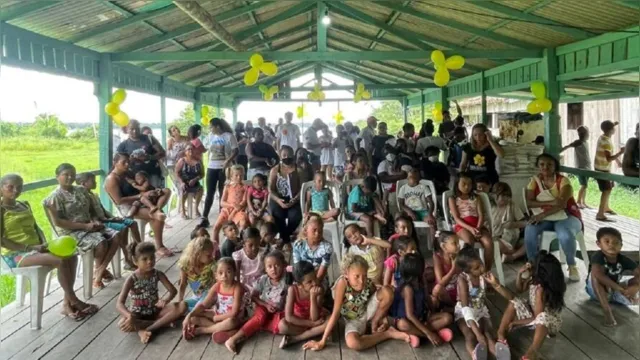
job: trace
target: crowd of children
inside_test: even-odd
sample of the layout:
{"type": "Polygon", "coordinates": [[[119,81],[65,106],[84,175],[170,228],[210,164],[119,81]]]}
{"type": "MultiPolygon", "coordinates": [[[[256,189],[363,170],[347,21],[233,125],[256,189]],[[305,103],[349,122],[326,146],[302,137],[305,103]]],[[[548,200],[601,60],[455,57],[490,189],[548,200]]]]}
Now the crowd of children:
{"type": "MultiPolygon", "coordinates": [[[[528,297],[518,298],[492,275],[494,246],[498,246],[505,263],[525,256],[521,233],[528,220],[513,202],[513,192],[505,182],[492,183],[481,176],[473,178],[465,172],[459,174],[444,209],[433,199],[442,196],[448,188],[448,182],[430,172],[438,163],[439,150],[434,141],[423,141],[418,148],[424,148],[424,159],[407,153],[408,141],[404,137],[392,143],[382,123],[373,141],[373,154],[356,151],[342,129],[338,128],[338,139],[332,140],[328,129],[323,130],[321,163],[322,171],[313,172],[313,182],[305,195],[304,222],[291,246],[290,265],[277,238],[278,230],[268,216],[266,203],[269,195],[262,175],[255,175],[250,186],[243,184],[242,166],[232,167],[221,200],[221,212],[210,236],[204,228],[197,229],[179,262],[181,276],[178,292],[163,273],[154,269],[154,255],[144,243],[135,245],[131,260],[137,268],[125,283],[117,307],[123,316],[119,324],[123,331],[136,331],[145,343],[158,328],[170,325],[183,316],[183,337],[188,340],[203,334],[213,334],[213,339],[235,354],[240,344],[261,330],[283,335],[280,348],[306,340],[302,348],[316,351],[324,348],[340,318],[344,321],[345,343],[350,349],[363,350],[390,339],[398,339],[417,348],[422,340],[437,346],[452,340],[454,323],[464,338],[466,350],[473,359],[486,359],[490,354],[500,360],[511,358],[507,333],[518,327],[534,329],[534,339],[522,359],[534,359],[546,337],[556,335],[561,328],[566,287],[562,267],[554,256],[542,250],[518,271],[515,288],[518,293],[528,291],[528,297]],[[345,219],[343,249],[337,249],[322,236],[325,222],[337,221],[341,214],[328,179],[344,185],[346,208],[342,211],[345,219]],[[494,292],[504,297],[509,303],[497,329],[493,326],[487,301],[487,292],[494,292]],[[343,252],[339,278],[330,279],[330,267],[334,250],[343,252]],[[375,225],[384,226],[392,219],[394,235],[381,237],[375,225]],[[438,222],[444,211],[450,212],[453,221],[448,232],[438,222]],[[413,225],[417,221],[429,224],[427,236],[419,237],[413,225]],[[158,296],[157,282],[162,282],[169,293],[163,298],[158,296]],[[432,176],[434,188],[421,181],[422,174],[432,176]],[[391,205],[397,192],[397,206],[395,217],[390,214],[391,205]],[[372,161],[377,162],[378,177],[370,173],[372,161]],[[225,235],[222,245],[218,247],[220,230],[225,235]],[[476,246],[482,248],[487,256],[481,258],[476,246]],[[404,179],[405,183],[395,190],[396,181],[404,179]],[[422,159],[430,162],[426,168],[419,165],[422,159]],[[484,206],[484,197],[490,199],[490,207],[484,206]],[[169,303],[177,293],[179,302],[169,303]]],[[[592,258],[585,291],[602,305],[608,327],[616,324],[608,302],[628,304],[638,301],[640,286],[640,266],[620,254],[622,239],[618,230],[603,227],[597,234],[599,250],[592,258]],[[633,277],[622,277],[622,271],[633,271],[633,277]]],[[[303,172],[313,167],[305,158],[305,150],[300,148],[296,158],[303,172]]],[[[617,155],[607,150],[602,157],[609,161],[617,155]]],[[[450,162],[456,159],[455,147],[451,146],[450,162]]],[[[612,131],[607,125],[604,137],[612,131]]]]}

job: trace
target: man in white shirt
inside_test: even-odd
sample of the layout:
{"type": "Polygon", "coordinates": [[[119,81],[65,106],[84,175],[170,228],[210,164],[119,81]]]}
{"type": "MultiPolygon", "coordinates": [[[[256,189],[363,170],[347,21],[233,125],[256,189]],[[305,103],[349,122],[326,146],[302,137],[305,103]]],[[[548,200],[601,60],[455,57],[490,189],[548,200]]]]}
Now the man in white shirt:
{"type": "Polygon", "coordinates": [[[264,142],[267,143],[272,146],[275,144],[275,137],[272,135],[271,130],[267,125],[266,123],[266,119],[263,117],[259,117],[258,120],[258,127],[262,129],[264,134],[264,142]]]}
{"type": "Polygon", "coordinates": [[[299,127],[295,124],[292,123],[293,113],[288,111],[285,116],[286,123],[281,125],[277,128],[276,134],[277,142],[276,150],[279,151],[283,145],[289,146],[293,149],[294,153],[300,145],[300,135],[301,135],[299,127]]]}
{"type": "Polygon", "coordinates": [[[311,126],[305,131],[304,136],[304,146],[312,155],[310,159],[312,164],[315,169],[320,167],[320,160],[321,148],[317,133],[319,131],[325,126],[321,119],[317,118],[313,121],[311,126]]]}
{"type": "Polygon", "coordinates": [[[375,135],[375,130],[377,126],[377,119],[373,116],[367,117],[367,127],[361,131],[360,136],[357,138],[360,140],[359,147],[365,149],[368,154],[371,154],[373,151],[373,146],[372,142],[375,135]]]}

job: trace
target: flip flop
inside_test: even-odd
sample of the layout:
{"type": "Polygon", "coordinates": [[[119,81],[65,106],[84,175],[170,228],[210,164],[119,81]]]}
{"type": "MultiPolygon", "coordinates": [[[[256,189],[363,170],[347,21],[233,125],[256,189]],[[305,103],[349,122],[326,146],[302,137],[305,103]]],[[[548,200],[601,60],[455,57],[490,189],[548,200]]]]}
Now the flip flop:
{"type": "Polygon", "coordinates": [[[221,331],[213,334],[212,335],[212,340],[217,344],[223,344],[236,332],[234,331],[221,331]]]}
{"type": "Polygon", "coordinates": [[[597,218],[596,216],[596,221],[607,222],[616,222],[615,220],[605,217],[601,218],[597,218]]]}
{"type": "Polygon", "coordinates": [[[420,345],[420,338],[414,335],[410,335],[410,344],[412,348],[418,348],[420,345]]]}
{"type": "Polygon", "coordinates": [[[473,354],[473,359],[476,360],[487,360],[487,350],[486,346],[482,345],[483,344],[478,343],[475,348],[473,354]]]}
{"type": "Polygon", "coordinates": [[[497,342],[496,343],[496,360],[510,360],[511,358],[510,348],[506,342],[499,341],[497,342]]]}
{"type": "Polygon", "coordinates": [[[105,283],[109,283],[113,281],[115,279],[112,273],[111,273],[107,270],[105,270],[102,277],[102,281],[105,283]]]}
{"type": "Polygon", "coordinates": [[[439,337],[444,341],[442,342],[449,343],[453,338],[453,332],[448,328],[444,328],[438,331],[438,333],[439,337]]]}
{"type": "Polygon", "coordinates": [[[609,211],[605,211],[606,214],[612,215],[616,216],[614,215],[618,215],[615,211],[611,210],[607,210],[609,211]]]}
{"type": "Polygon", "coordinates": [[[182,335],[185,340],[188,341],[193,339],[194,337],[195,339],[195,326],[191,325],[189,325],[186,330],[183,329],[182,335]]]}

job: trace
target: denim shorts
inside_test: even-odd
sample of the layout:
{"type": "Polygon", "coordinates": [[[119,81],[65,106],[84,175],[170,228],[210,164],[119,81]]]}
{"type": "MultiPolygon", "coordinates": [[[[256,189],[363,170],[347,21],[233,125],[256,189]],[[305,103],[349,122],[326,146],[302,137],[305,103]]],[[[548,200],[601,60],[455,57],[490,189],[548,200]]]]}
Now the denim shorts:
{"type": "Polygon", "coordinates": [[[11,268],[15,268],[20,267],[20,264],[26,257],[31,256],[39,252],[35,251],[14,251],[16,252],[9,253],[5,255],[2,255],[3,260],[6,262],[10,269],[11,268]]]}
{"type": "Polygon", "coordinates": [[[579,185],[583,186],[587,186],[588,184],[589,177],[585,176],[583,176],[579,175],[578,178],[579,185]]]}
{"type": "MultiPolygon", "coordinates": [[[[609,302],[611,303],[615,303],[629,306],[633,304],[627,298],[619,292],[610,290],[608,294],[609,302]]],[[[588,295],[590,296],[591,300],[598,301],[598,299],[592,284],[591,277],[590,273],[588,277],[587,277],[585,289],[588,295]]],[[[632,276],[622,276],[619,284],[623,285],[627,284],[629,280],[633,278],[632,276]]]]}

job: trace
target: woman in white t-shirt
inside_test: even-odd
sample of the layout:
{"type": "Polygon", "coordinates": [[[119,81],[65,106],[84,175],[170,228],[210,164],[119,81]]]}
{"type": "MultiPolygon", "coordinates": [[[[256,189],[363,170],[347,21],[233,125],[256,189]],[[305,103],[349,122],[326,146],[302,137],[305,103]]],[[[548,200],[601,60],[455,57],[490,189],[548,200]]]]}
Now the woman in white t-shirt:
{"type": "Polygon", "coordinates": [[[419,158],[424,155],[424,151],[430,146],[434,146],[438,148],[442,151],[448,151],[445,140],[441,137],[437,136],[433,136],[434,131],[434,127],[433,120],[429,119],[423,124],[420,133],[420,137],[416,143],[415,152],[419,158]]]}
{"type": "Polygon", "coordinates": [[[203,219],[207,220],[215,195],[216,189],[218,190],[221,198],[226,179],[225,172],[226,168],[232,165],[238,153],[238,147],[237,140],[229,124],[223,119],[217,118],[213,118],[209,124],[210,133],[204,141],[209,153],[206,177],[206,196],[203,215],[203,219]]]}

